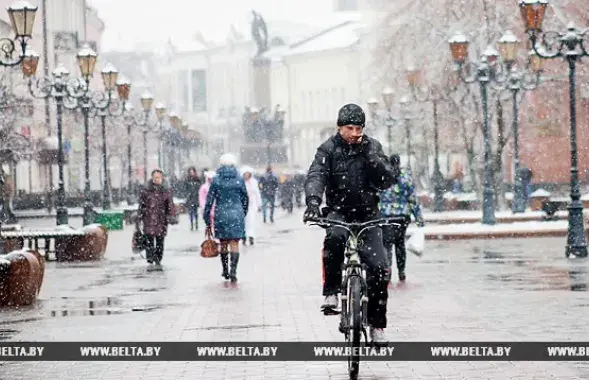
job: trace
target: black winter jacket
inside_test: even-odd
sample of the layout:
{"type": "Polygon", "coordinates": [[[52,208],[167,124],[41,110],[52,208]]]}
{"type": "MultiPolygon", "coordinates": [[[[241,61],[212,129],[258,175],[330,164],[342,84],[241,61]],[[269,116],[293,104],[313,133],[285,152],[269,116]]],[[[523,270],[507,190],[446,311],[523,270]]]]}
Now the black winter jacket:
{"type": "Polygon", "coordinates": [[[198,176],[191,177],[193,176],[187,176],[184,183],[185,187],[185,191],[186,203],[187,206],[193,206],[200,207],[199,202],[199,191],[202,184],[198,176]]]}
{"type": "Polygon", "coordinates": [[[309,168],[305,184],[305,192],[307,205],[313,199],[320,204],[325,191],[326,196],[326,203],[329,208],[337,210],[354,212],[361,211],[372,213],[378,211],[379,191],[389,189],[397,180],[396,169],[392,167],[380,144],[377,140],[364,135],[362,144],[348,144],[338,133],[328,139],[318,147],[314,160],[309,168]]]}

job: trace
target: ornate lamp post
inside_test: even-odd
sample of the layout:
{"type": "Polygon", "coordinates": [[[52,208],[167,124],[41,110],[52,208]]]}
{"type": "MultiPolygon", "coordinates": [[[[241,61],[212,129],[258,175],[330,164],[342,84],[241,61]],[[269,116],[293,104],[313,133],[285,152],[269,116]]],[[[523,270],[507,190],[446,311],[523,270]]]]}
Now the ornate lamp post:
{"type": "Polygon", "coordinates": [[[180,118],[176,112],[170,112],[168,118],[169,122],[172,127],[169,131],[168,135],[169,145],[169,151],[168,155],[170,159],[170,172],[175,174],[176,158],[175,156],[176,152],[176,148],[178,144],[178,140],[177,136],[178,130],[182,122],[181,118],[180,118]]]}
{"type": "Polygon", "coordinates": [[[540,76],[542,69],[542,63],[539,57],[532,50],[529,55],[531,72],[525,72],[519,71],[515,68],[515,64],[517,56],[517,46],[520,41],[511,31],[506,31],[499,41],[501,55],[509,73],[506,84],[507,89],[512,93],[513,117],[512,123],[514,143],[514,196],[512,204],[512,213],[524,213],[526,208],[525,197],[525,191],[520,173],[519,147],[518,108],[518,96],[521,91],[525,91],[534,90],[540,84],[540,76]]]}
{"type": "Polygon", "coordinates": [[[149,129],[149,114],[150,114],[154,99],[152,95],[148,92],[144,92],[140,98],[141,104],[144,112],[143,133],[144,160],[143,164],[144,168],[144,184],[147,184],[147,168],[148,164],[147,140],[147,136],[149,129]]]}
{"type": "Polygon", "coordinates": [[[0,39],[0,50],[2,53],[0,56],[0,66],[9,67],[19,65],[25,58],[28,44],[28,40],[32,38],[33,27],[38,7],[30,4],[29,2],[20,0],[14,3],[6,9],[10,20],[11,28],[15,35],[15,39],[3,38],[0,39]],[[18,58],[14,60],[13,56],[17,49],[18,45],[20,51],[18,58]]]}
{"type": "MultiPolygon", "coordinates": [[[[392,129],[394,125],[397,121],[392,115],[391,107],[393,103],[394,91],[390,87],[386,87],[381,93],[384,103],[386,112],[386,116],[384,118],[384,122],[387,129],[387,142],[388,146],[389,154],[393,154],[392,141],[392,129]]],[[[372,120],[376,121],[379,117],[379,103],[378,99],[373,97],[367,101],[372,120]]]]}
{"type": "Polygon", "coordinates": [[[421,95],[419,89],[421,74],[419,70],[414,68],[407,68],[407,81],[412,91],[414,97],[417,101],[424,102],[431,102],[433,109],[434,144],[434,168],[432,181],[434,186],[434,212],[440,212],[444,210],[444,197],[443,197],[445,190],[444,177],[441,171],[439,159],[439,134],[438,111],[438,105],[441,100],[440,97],[436,96],[433,91],[428,91],[422,94],[421,95]]]}
{"type": "Polygon", "coordinates": [[[494,79],[497,80],[496,72],[490,65],[496,63],[498,54],[492,49],[487,49],[483,55],[482,59],[476,64],[466,62],[468,55],[468,39],[462,34],[458,33],[449,40],[451,54],[454,61],[459,66],[459,75],[462,81],[466,83],[478,83],[480,88],[483,120],[484,156],[484,174],[483,197],[483,213],[482,224],[493,225],[496,223],[493,185],[493,177],[491,165],[491,134],[488,116],[488,99],[487,92],[489,83],[494,79]]]}
{"type": "Polygon", "coordinates": [[[102,207],[105,211],[111,208],[110,184],[109,180],[110,176],[109,163],[107,148],[106,125],[106,116],[122,116],[125,110],[125,104],[129,97],[131,83],[128,80],[118,81],[118,71],[112,65],[108,65],[102,72],[102,77],[106,93],[99,93],[102,98],[99,102],[92,101],[92,106],[96,111],[101,120],[102,148],[103,170],[103,192],[102,207]],[[112,92],[117,88],[118,97],[121,104],[117,104],[117,111],[113,111],[113,106],[112,92]]]}
{"type": "MultiPolygon", "coordinates": [[[[167,109],[165,105],[164,104],[160,102],[160,103],[156,104],[155,108],[156,116],[158,121],[159,131],[160,137],[161,137],[163,130],[163,120],[166,114],[167,109]]],[[[162,154],[162,143],[163,143],[161,138],[159,138],[158,141],[158,166],[160,169],[163,167],[162,154]]]]}
{"type": "Polygon", "coordinates": [[[567,30],[562,32],[548,31],[544,32],[542,26],[548,5],[548,0],[521,0],[519,4],[526,31],[535,53],[543,59],[549,59],[562,58],[567,61],[569,68],[570,149],[571,153],[570,185],[571,189],[570,194],[571,201],[569,207],[567,246],[565,252],[566,256],[584,257],[588,256],[583,217],[583,206],[580,200],[581,195],[578,174],[578,163],[577,142],[575,84],[576,64],[581,58],[589,55],[586,47],[589,30],[582,31],[576,28],[572,23],[568,25],[567,30]]]}
{"type": "Polygon", "coordinates": [[[394,153],[392,138],[392,128],[398,123],[402,121],[404,122],[407,143],[408,167],[409,169],[411,165],[410,162],[411,150],[409,116],[405,114],[405,110],[410,100],[406,97],[402,97],[400,101],[401,110],[402,114],[398,117],[393,116],[392,109],[394,95],[394,91],[388,87],[381,92],[385,108],[385,116],[383,117],[379,115],[379,101],[375,98],[370,98],[367,102],[372,119],[375,123],[380,119],[384,120],[384,124],[387,129],[387,142],[390,155],[394,153]]]}
{"type": "Polygon", "coordinates": [[[132,130],[133,126],[138,125],[141,123],[133,114],[134,108],[132,103],[125,103],[125,110],[124,123],[127,128],[127,135],[128,143],[127,141],[128,174],[128,184],[127,205],[133,205],[135,201],[134,196],[133,186],[132,157],[132,139],[133,141],[132,130]]]}
{"type": "MultiPolygon", "coordinates": [[[[54,98],[56,102],[58,149],[58,158],[59,178],[57,196],[56,218],[58,225],[68,224],[68,212],[65,206],[64,169],[63,134],[62,125],[64,102],[84,97],[88,92],[89,88],[88,83],[89,79],[71,79],[69,70],[61,66],[57,67],[53,72],[51,78],[41,78],[34,80],[34,76],[36,72],[40,55],[29,49],[25,54],[22,63],[22,68],[23,74],[29,78],[28,84],[30,93],[33,97],[40,98],[54,98]]],[[[91,72],[93,72],[96,61],[96,53],[85,46],[77,55],[78,63],[83,77],[89,78],[91,72]]]]}

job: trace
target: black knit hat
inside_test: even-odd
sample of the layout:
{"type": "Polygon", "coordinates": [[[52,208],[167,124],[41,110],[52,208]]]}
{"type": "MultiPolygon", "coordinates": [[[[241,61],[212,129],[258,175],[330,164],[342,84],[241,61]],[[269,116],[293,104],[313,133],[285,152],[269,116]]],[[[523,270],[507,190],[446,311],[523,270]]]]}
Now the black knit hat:
{"type": "Polygon", "coordinates": [[[365,114],[362,108],[355,104],[346,104],[339,110],[338,115],[337,126],[339,127],[347,125],[355,125],[360,126],[364,129],[365,123],[365,114]]]}

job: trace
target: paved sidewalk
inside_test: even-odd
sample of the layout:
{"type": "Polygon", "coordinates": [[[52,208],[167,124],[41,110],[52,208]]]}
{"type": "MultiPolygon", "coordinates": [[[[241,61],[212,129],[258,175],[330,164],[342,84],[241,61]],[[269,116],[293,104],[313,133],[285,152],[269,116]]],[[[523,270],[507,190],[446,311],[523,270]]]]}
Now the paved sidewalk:
{"type": "MultiPolygon", "coordinates": [[[[149,272],[144,262],[135,259],[129,249],[132,229],[111,232],[106,258],[102,263],[49,263],[39,302],[35,306],[19,310],[7,309],[0,311],[0,340],[114,341],[274,341],[287,340],[340,341],[344,338],[337,332],[337,317],[325,317],[319,312],[321,283],[320,249],[323,231],[315,227],[304,227],[299,214],[278,217],[275,225],[261,225],[256,246],[243,248],[236,287],[221,280],[219,260],[199,258],[198,250],[203,232],[188,232],[186,215],[182,215],[181,224],[171,228],[161,272],[149,272]]],[[[490,241],[428,242],[428,250],[423,258],[409,257],[407,285],[391,287],[389,306],[389,337],[395,340],[483,341],[488,340],[589,340],[586,317],[589,307],[586,290],[589,279],[587,263],[570,263],[563,258],[564,238],[490,241]]],[[[24,362],[20,363],[0,363],[0,380],[68,379],[347,379],[346,363],[213,362],[209,363],[73,362],[24,362]]],[[[361,367],[360,379],[589,379],[589,365],[582,363],[550,362],[535,363],[515,362],[364,362],[361,367]]],[[[33,221],[41,225],[49,221],[33,221]]]]}

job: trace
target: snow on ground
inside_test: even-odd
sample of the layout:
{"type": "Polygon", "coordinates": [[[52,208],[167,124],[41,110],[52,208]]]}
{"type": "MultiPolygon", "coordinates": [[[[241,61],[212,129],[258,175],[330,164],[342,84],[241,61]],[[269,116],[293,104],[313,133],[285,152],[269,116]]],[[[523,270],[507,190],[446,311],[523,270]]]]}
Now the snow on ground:
{"type": "MultiPolygon", "coordinates": [[[[459,211],[449,211],[437,213],[429,212],[424,212],[423,214],[426,221],[445,220],[478,220],[482,218],[482,211],[478,210],[463,210],[459,211]]],[[[523,213],[514,214],[510,211],[499,211],[495,213],[496,218],[517,219],[525,218],[534,219],[542,218],[545,212],[539,211],[527,211],[523,213]]],[[[564,210],[565,211],[557,211],[555,215],[558,216],[564,216],[568,215],[568,211],[564,210]]],[[[589,213],[589,210],[585,211],[589,213]]]]}
{"type": "MultiPolygon", "coordinates": [[[[423,227],[423,231],[426,235],[435,234],[449,235],[454,234],[462,234],[466,233],[473,234],[480,234],[497,233],[512,232],[516,233],[520,232],[537,231],[556,231],[567,230],[568,226],[568,221],[564,220],[562,221],[552,221],[548,222],[542,221],[517,222],[511,223],[500,223],[493,225],[486,225],[479,223],[465,223],[457,224],[435,225],[427,225],[423,227]]],[[[408,235],[418,227],[414,226],[408,229],[408,235]]]]}

